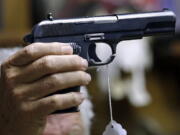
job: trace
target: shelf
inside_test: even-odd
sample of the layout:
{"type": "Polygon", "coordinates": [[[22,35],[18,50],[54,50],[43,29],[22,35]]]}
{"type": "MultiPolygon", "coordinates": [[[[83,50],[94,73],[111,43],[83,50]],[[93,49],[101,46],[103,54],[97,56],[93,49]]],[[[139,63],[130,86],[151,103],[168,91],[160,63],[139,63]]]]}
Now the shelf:
{"type": "Polygon", "coordinates": [[[1,28],[0,35],[0,47],[9,47],[16,46],[24,44],[22,38],[23,40],[24,35],[26,35],[29,31],[30,33],[31,23],[31,5],[30,1],[22,0],[3,0],[2,3],[3,7],[2,11],[3,20],[1,20],[3,24],[3,27],[1,28]]]}
{"type": "Polygon", "coordinates": [[[23,32],[0,32],[0,47],[10,47],[24,45],[25,43],[23,41],[23,37],[31,31],[29,29],[29,31],[27,30],[23,32]]]}

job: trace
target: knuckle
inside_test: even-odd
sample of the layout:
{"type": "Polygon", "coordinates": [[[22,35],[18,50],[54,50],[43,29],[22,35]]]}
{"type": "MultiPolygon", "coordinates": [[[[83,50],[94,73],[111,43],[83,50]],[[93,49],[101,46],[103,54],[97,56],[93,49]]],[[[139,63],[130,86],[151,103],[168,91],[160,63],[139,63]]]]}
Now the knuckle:
{"type": "Polygon", "coordinates": [[[50,76],[50,81],[52,82],[56,82],[54,83],[59,82],[60,84],[60,80],[61,80],[59,76],[57,75],[59,74],[54,74],[50,76]]]}
{"type": "Polygon", "coordinates": [[[31,58],[32,56],[33,58],[33,54],[35,49],[34,50],[34,45],[30,45],[30,46],[25,47],[23,51],[24,51],[25,55],[26,55],[31,58]]]}
{"type": "Polygon", "coordinates": [[[27,115],[27,113],[31,112],[32,107],[30,106],[31,105],[25,102],[23,102],[19,104],[19,110],[25,114],[27,115]]]}
{"type": "Polygon", "coordinates": [[[12,98],[16,101],[20,101],[23,97],[23,94],[16,89],[15,89],[11,91],[12,98]]]}
{"type": "Polygon", "coordinates": [[[57,102],[59,100],[59,96],[57,95],[55,95],[51,98],[50,103],[51,105],[55,107],[58,105],[57,102]]]}
{"type": "Polygon", "coordinates": [[[54,82],[56,81],[53,80],[51,81],[44,81],[42,84],[42,88],[45,88],[49,90],[54,89],[56,86],[54,82]]]}
{"type": "Polygon", "coordinates": [[[16,80],[17,76],[17,74],[9,72],[5,72],[6,81],[8,82],[12,82],[16,80]]]}
{"type": "Polygon", "coordinates": [[[72,101],[72,105],[73,104],[79,103],[77,102],[79,101],[76,93],[75,92],[71,92],[72,101]]]}
{"type": "Polygon", "coordinates": [[[71,80],[67,81],[70,77],[68,76],[66,76],[62,74],[53,74],[52,76],[51,74],[49,81],[53,82],[52,86],[53,84],[52,88],[53,86],[56,90],[58,88],[60,90],[67,87],[69,84],[70,86],[71,80]]]}
{"type": "Polygon", "coordinates": [[[52,70],[53,66],[53,60],[51,56],[46,56],[42,58],[41,62],[41,66],[45,68],[47,70],[52,70]]]}
{"type": "Polygon", "coordinates": [[[12,94],[13,97],[17,100],[21,99],[22,95],[20,92],[13,91],[12,94]]]}
{"type": "Polygon", "coordinates": [[[6,69],[4,72],[4,75],[6,79],[6,81],[10,82],[17,81],[20,75],[21,75],[18,68],[13,67],[13,68],[6,69]]]}
{"type": "Polygon", "coordinates": [[[5,86],[8,90],[11,89],[9,90],[13,89],[16,83],[16,80],[14,75],[10,75],[7,71],[4,75],[5,86]]]}

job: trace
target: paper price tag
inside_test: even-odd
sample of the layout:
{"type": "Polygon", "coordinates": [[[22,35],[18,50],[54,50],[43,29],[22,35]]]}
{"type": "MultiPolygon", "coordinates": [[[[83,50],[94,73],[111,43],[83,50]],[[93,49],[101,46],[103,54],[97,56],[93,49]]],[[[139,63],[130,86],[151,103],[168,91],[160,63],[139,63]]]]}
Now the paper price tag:
{"type": "Polygon", "coordinates": [[[127,131],[126,130],[122,128],[122,126],[115,121],[113,119],[113,121],[109,123],[106,127],[105,131],[104,131],[103,135],[127,135],[127,131]]]}

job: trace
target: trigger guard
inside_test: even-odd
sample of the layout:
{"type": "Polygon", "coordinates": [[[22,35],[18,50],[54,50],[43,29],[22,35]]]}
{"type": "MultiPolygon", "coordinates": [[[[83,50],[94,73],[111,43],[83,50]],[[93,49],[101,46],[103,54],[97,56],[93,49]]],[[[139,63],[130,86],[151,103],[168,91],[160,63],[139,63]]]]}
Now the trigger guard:
{"type": "Polygon", "coordinates": [[[88,49],[89,53],[88,51],[90,60],[92,59],[93,60],[96,62],[101,62],[101,61],[98,57],[96,53],[96,45],[95,44],[91,44],[89,47],[89,51],[88,49]]]}
{"type": "Polygon", "coordinates": [[[101,66],[106,65],[110,63],[114,60],[115,56],[115,54],[111,55],[106,61],[102,62],[98,62],[93,59],[90,59],[89,64],[92,66],[101,66]]]}
{"type": "Polygon", "coordinates": [[[91,44],[89,47],[89,65],[92,66],[99,66],[106,65],[112,62],[114,59],[116,55],[116,45],[115,45],[111,47],[112,53],[112,54],[107,60],[103,61],[100,60],[96,54],[96,45],[95,44],[91,44]]]}

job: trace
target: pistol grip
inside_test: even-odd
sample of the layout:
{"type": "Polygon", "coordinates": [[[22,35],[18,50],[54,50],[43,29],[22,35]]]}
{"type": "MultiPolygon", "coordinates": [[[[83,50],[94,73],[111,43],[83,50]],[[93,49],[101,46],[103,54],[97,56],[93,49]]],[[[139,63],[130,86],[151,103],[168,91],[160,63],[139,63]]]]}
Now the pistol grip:
{"type": "MultiPolygon", "coordinates": [[[[68,113],[79,112],[78,106],[73,107],[62,110],[58,110],[52,113],[53,114],[57,114],[68,113]]],[[[80,92],[80,86],[75,87],[69,88],[62,90],[58,91],[55,93],[54,93],[50,95],[59,94],[63,94],[71,92],[80,92]]]]}

